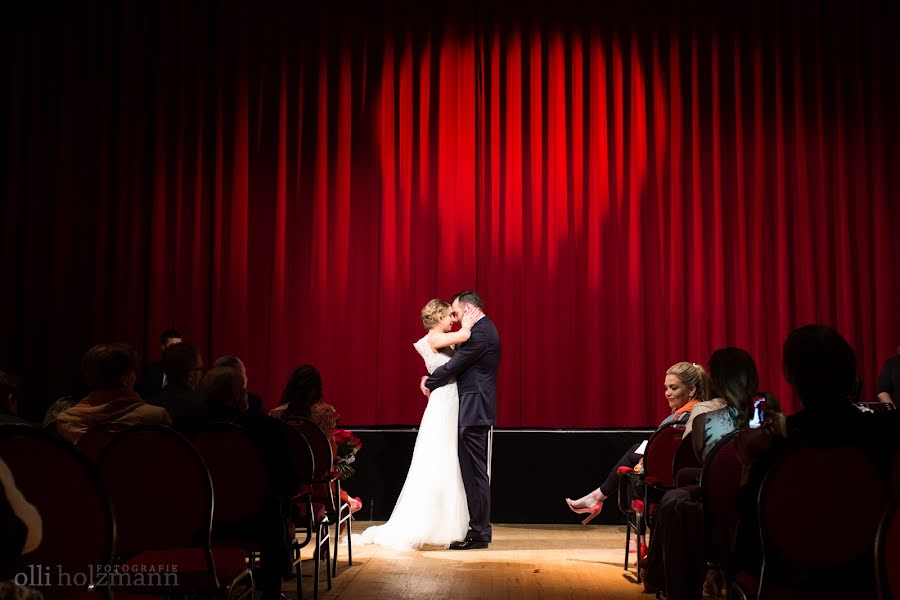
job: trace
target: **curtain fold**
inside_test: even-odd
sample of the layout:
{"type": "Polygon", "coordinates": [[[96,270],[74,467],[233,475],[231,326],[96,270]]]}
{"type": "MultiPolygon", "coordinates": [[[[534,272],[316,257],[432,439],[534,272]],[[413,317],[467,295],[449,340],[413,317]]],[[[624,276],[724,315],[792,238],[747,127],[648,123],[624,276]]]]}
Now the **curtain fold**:
{"type": "Polygon", "coordinates": [[[621,427],[654,425],[668,412],[661,391],[665,368],[681,360],[705,363],[714,348],[742,346],[757,359],[763,388],[775,392],[790,410],[797,406],[780,372],[781,345],[791,328],[814,321],[836,326],[856,349],[867,396],[874,396],[878,368],[900,341],[896,273],[900,265],[898,185],[890,176],[898,158],[898,52],[891,5],[838,3],[797,7],[771,3],[748,7],[699,2],[689,10],[547,9],[545,14],[478,8],[412,9],[398,5],[312,9],[288,3],[125,3],[41,7],[16,5],[5,26],[0,117],[8,150],[2,220],[0,367],[26,373],[36,400],[46,403],[74,386],[80,354],[99,341],[126,340],[155,361],[160,330],[176,326],[210,359],[233,353],[246,361],[250,384],[273,407],[292,368],[307,361],[323,371],[326,395],[348,424],[418,424],[425,402],[417,387],[424,369],[411,344],[423,334],[418,311],[429,299],[477,288],[501,334],[503,357],[498,388],[500,427],[621,427]]]}

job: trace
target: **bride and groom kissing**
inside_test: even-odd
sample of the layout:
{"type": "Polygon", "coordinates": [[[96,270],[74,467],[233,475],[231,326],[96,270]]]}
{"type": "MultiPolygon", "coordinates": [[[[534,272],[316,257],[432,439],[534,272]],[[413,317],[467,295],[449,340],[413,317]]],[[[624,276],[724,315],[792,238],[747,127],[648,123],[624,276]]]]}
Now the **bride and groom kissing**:
{"type": "Polygon", "coordinates": [[[428,401],[418,432],[412,459],[404,485],[390,518],[384,525],[371,527],[362,534],[360,542],[408,550],[434,545],[459,550],[487,548],[491,540],[490,509],[490,474],[489,470],[492,430],[496,417],[496,382],[501,353],[498,333],[494,323],[484,314],[482,298],[474,291],[464,291],[455,295],[449,303],[438,299],[430,300],[422,310],[422,322],[428,333],[413,345],[424,360],[429,375],[422,378],[420,386],[428,401]],[[460,323],[460,330],[452,331],[455,323],[460,323]]]}

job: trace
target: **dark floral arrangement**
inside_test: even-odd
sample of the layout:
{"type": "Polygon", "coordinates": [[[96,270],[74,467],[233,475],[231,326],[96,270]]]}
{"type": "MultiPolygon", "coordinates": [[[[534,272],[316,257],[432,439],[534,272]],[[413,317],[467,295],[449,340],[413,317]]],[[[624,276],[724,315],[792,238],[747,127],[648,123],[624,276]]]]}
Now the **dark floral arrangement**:
{"type": "Polygon", "coordinates": [[[362,444],[358,437],[348,430],[335,429],[334,436],[337,449],[334,468],[341,480],[347,480],[354,474],[355,470],[351,465],[355,460],[355,456],[362,447],[362,444]]]}

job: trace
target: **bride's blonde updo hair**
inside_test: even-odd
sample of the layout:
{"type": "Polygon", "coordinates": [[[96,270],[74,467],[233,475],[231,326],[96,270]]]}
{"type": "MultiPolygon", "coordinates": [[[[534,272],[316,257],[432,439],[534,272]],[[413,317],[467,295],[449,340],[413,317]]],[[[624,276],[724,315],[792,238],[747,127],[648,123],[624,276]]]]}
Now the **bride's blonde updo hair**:
{"type": "Polygon", "coordinates": [[[690,388],[695,387],[695,392],[691,398],[701,401],[705,401],[709,400],[709,376],[706,370],[702,366],[695,363],[687,362],[679,362],[669,368],[665,373],[677,376],[686,387],[690,388]]]}
{"type": "Polygon", "coordinates": [[[441,321],[450,307],[450,304],[440,299],[431,299],[424,307],[421,312],[424,329],[429,330],[441,321]]]}

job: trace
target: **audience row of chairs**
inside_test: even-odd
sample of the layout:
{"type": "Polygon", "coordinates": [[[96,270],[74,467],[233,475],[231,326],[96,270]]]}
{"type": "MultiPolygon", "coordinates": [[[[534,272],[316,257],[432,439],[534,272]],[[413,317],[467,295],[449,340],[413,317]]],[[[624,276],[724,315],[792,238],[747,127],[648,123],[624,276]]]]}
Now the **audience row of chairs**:
{"type": "MultiPolygon", "coordinates": [[[[740,524],[738,496],[743,472],[736,446],[736,431],[720,440],[709,453],[700,473],[700,489],[705,521],[703,544],[709,566],[722,569],[727,578],[729,598],[819,598],[872,598],[867,585],[875,576],[879,599],[900,599],[900,519],[895,518],[900,500],[900,457],[894,455],[890,479],[886,480],[867,455],[855,447],[838,441],[829,445],[791,444],[768,472],[759,493],[757,505],[763,560],[762,570],[758,574],[746,569],[735,555],[734,541],[740,524]]],[[[681,469],[701,467],[690,447],[692,438],[680,439],[684,428],[675,424],[659,429],[646,445],[643,474],[621,473],[624,477],[642,481],[642,498],[633,498],[627,485],[620,485],[619,504],[627,519],[626,549],[632,532],[639,537],[652,532],[654,506],[666,490],[674,487],[681,469]]],[[[638,551],[638,583],[642,556],[638,551]]],[[[627,549],[624,569],[628,569],[627,549]]]]}
{"type": "Polygon", "coordinates": [[[66,577],[85,586],[40,588],[45,597],[74,597],[90,591],[170,595],[192,593],[242,598],[253,594],[253,568],[258,560],[277,560],[278,548],[272,548],[272,528],[279,525],[276,515],[283,514],[292,561],[290,567],[296,582],[298,597],[302,597],[300,551],[314,539],[314,597],[318,597],[320,563],[325,562],[328,589],[337,564],[337,543],[330,561],[331,540],[337,539],[342,524],[346,523],[350,564],[350,509],[340,502],[339,482],[333,477],[331,443],[312,421],[277,422],[299,482],[287,501],[295,507],[290,515],[271,498],[268,463],[257,445],[239,426],[228,423],[214,424],[192,434],[189,439],[167,427],[151,425],[127,427],[112,425],[92,429],[82,437],[77,447],[38,429],[20,425],[0,425],[0,457],[7,463],[27,500],[38,508],[43,522],[43,540],[36,551],[23,556],[16,570],[31,579],[44,573],[55,578],[66,577]],[[90,573],[94,576],[73,579],[73,575],[90,573]],[[334,523],[335,538],[328,529],[334,523]]]}

